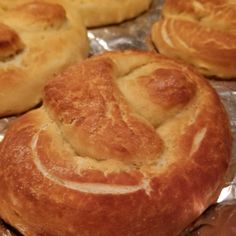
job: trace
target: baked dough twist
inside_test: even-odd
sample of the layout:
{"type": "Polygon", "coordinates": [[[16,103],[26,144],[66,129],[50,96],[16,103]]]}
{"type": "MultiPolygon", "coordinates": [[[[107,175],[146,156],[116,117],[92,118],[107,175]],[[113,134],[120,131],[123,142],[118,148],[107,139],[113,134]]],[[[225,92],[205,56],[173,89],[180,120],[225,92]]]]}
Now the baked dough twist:
{"type": "Polygon", "coordinates": [[[33,3],[27,3],[15,6],[12,2],[11,7],[3,2],[0,5],[2,12],[0,12],[0,116],[10,115],[23,112],[39,103],[41,99],[41,91],[46,80],[63,67],[77,60],[81,60],[88,54],[88,45],[86,31],[77,13],[75,15],[72,11],[66,13],[64,9],[61,5],[37,1],[33,3]]]}
{"type": "Polygon", "coordinates": [[[164,6],[162,13],[162,18],[152,26],[152,40],[157,48],[162,54],[175,58],[179,58],[193,65],[202,73],[208,76],[216,76],[220,78],[229,79],[236,78],[236,20],[235,16],[236,12],[236,2],[229,0],[177,0],[166,0],[164,6]]]}
{"type": "Polygon", "coordinates": [[[97,236],[176,235],[205,209],[213,201],[220,186],[230,158],[231,140],[227,117],[218,97],[209,84],[190,68],[165,57],[151,53],[143,52],[125,51],[107,53],[84,61],[80,64],[73,65],[48,82],[44,90],[43,106],[20,117],[8,130],[0,149],[0,215],[4,220],[17,228],[25,235],[66,235],[97,236]]]}

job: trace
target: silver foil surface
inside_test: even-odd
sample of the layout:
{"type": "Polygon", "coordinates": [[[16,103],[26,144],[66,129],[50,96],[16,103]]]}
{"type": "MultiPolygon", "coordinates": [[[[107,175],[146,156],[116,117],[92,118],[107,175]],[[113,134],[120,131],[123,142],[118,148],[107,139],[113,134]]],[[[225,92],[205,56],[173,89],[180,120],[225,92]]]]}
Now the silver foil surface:
{"type": "MultiPolygon", "coordinates": [[[[225,181],[225,185],[218,198],[216,205],[212,206],[198,219],[181,234],[182,236],[209,235],[215,235],[219,236],[224,235],[236,235],[236,79],[231,81],[223,81],[210,79],[210,84],[216,89],[228,113],[230,121],[233,138],[234,139],[233,143],[232,158],[227,176],[225,181]],[[223,231],[222,235],[219,230],[219,225],[221,230],[225,224],[228,231],[223,231]],[[222,218],[222,221],[218,220],[222,218]]],[[[163,0],[153,0],[153,3],[149,11],[138,17],[121,24],[87,30],[91,45],[90,55],[101,53],[105,51],[110,51],[118,49],[154,50],[150,42],[150,30],[153,23],[159,19],[163,2],[163,0]]],[[[4,134],[14,117],[7,117],[0,120],[0,142],[3,138],[4,134]]],[[[17,234],[7,226],[0,223],[0,236],[12,236],[17,234]]]]}

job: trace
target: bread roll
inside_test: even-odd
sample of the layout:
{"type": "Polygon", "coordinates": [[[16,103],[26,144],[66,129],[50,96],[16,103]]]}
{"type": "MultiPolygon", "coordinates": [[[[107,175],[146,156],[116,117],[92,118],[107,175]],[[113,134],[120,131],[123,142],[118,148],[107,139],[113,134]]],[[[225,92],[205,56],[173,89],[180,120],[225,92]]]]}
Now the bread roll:
{"type": "MultiPolygon", "coordinates": [[[[152,0],[39,0],[42,1],[51,2],[55,3],[59,3],[65,6],[69,10],[76,10],[82,17],[84,22],[87,27],[95,27],[112,24],[116,24],[135,17],[147,10],[150,7],[152,0]]],[[[2,5],[7,8],[11,7],[17,3],[32,1],[40,1],[38,0],[11,0],[13,1],[6,0],[2,0],[2,5]]]]}
{"type": "Polygon", "coordinates": [[[33,3],[30,2],[18,5],[12,2],[8,4],[1,2],[0,6],[2,10],[0,13],[0,116],[10,115],[23,112],[39,103],[41,99],[42,88],[47,79],[67,65],[77,60],[82,60],[88,54],[88,42],[85,28],[78,14],[69,13],[65,11],[61,5],[37,1],[33,3]]]}
{"type": "Polygon", "coordinates": [[[186,226],[203,212],[205,208],[215,200],[230,159],[231,147],[231,137],[226,113],[216,93],[200,75],[190,68],[165,57],[154,53],[129,51],[118,51],[100,55],[71,66],[48,82],[44,89],[43,106],[18,118],[8,130],[0,148],[0,216],[7,222],[15,227],[26,236],[44,235],[115,236],[135,236],[139,235],[158,236],[178,235],[186,226]]]}
{"type": "Polygon", "coordinates": [[[235,16],[236,12],[236,2],[228,0],[176,0],[166,0],[164,6],[162,13],[162,17],[158,22],[153,25],[151,34],[153,42],[160,53],[174,58],[178,58],[188,63],[194,65],[202,74],[209,76],[215,76],[219,78],[228,79],[236,78],[236,20],[235,16]]]}
{"type": "Polygon", "coordinates": [[[75,0],[74,3],[78,8],[84,20],[86,26],[90,27],[94,27],[104,25],[117,23],[121,23],[123,21],[137,16],[148,9],[152,1],[153,0],[118,0],[120,1],[114,0],[75,0]]]}

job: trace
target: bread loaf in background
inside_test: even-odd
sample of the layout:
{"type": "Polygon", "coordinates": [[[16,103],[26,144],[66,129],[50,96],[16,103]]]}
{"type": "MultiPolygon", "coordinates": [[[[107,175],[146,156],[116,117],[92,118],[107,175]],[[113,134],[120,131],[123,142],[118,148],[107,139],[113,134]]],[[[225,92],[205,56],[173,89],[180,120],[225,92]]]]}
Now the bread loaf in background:
{"type": "Polygon", "coordinates": [[[42,89],[46,82],[52,75],[71,63],[76,61],[80,61],[88,55],[88,42],[85,28],[78,13],[71,10],[67,12],[64,7],[59,4],[40,1],[12,1],[7,2],[2,1],[0,4],[0,94],[0,116],[4,116],[21,113],[35,106],[41,101],[42,93],[42,89]]]}
{"type": "Polygon", "coordinates": [[[120,23],[124,21],[135,17],[139,15],[145,11],[150,7],[152,0],[118,0],[120,1],[114,0],[75,0],[73,3],[75,7],[77,7],[80,12],[83,19],[87,27],[96,27],[104,25],[120,23]]]}
{"type": "Polygon", "coordinates": [[[68,10],[77,11],[80,15],[84,22],[87,27],[96,27],[113,24],[117,24],[129,19],[133,18],[148,10],[153,0],[10,0],[12,1],[7,0],[3,0],[0,4],[6,8],[10,8],[16,4],[19,4],[23,2],[36,1],[34,2],[41,1],[54,3],[58,3],[64,5],[68,10]]]}
{"type": "Polygon", "coordinates": [[[236,2],[229,0],[166,0],[164,4],[160,20],[153,25],[151,34],[152,40],[159,52],[170,57],[177,58],[195,66],[202,74],[209,76],[214,76],[223,79],[236,79],[236,2]]]}
{"type": "Polygon", "coordinates": [[[155,53],[131,51],[117,51],[96,56],[69,67],[48,82],[44,89],[43,106],[18,118],[8,130],[0,148],[0,217],[13,226],[26,236],[44,235],[117,236],[135,236],[139,235],[156,236],[172,236],[177,235],[206,209],[215,199],[221,186],[230,159],[231,147],[231,136],[227,116],[217,94],[204,78],[190,67],[155,53]]]}

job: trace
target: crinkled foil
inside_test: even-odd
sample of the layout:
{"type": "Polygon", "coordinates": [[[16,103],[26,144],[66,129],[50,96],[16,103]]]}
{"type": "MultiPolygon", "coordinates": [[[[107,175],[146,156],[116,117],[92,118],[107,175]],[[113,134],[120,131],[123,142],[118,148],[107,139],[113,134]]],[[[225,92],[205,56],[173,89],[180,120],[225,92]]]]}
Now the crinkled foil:
{"type": "MultiPolygon", "coordinates": [[[[181,234],[183,236],[210,235],[215,236],[236,235],[236,81],[224,81],[210,80],[210,82],[219,94],[224,105],[229,115],[232,133],[234,139],[233,144],[232,158],[227,177],[226,175],[225,185],[218,198],[216,205],[210,207],[207,211],[181,234]],[[225,232],[223,227],[225,227],[225,232]]],[[[164,0],[153,0],[153,3],[149,11],[135,19],[126,22],[119,25],[98,28],[89,30],[88,34],[91,44],[90,56],[92,55],[106,51],[110,51],[118,49],[128,49],[153,50],[153,49],[150,43],[150,32],[151,26],[155,21],[159,19],[162,6],[164,0]]],[[[4,134],[14,117],[7,118],[0,119],[0,142],[3,138],[4,134]]],[[[10,229],[0,223],[0,236],[11,236],[16,235],[10,229]]]]}

